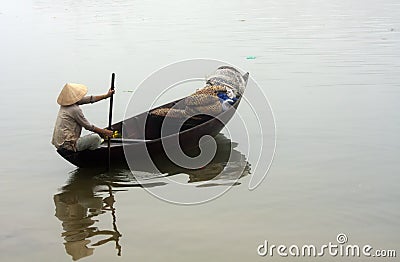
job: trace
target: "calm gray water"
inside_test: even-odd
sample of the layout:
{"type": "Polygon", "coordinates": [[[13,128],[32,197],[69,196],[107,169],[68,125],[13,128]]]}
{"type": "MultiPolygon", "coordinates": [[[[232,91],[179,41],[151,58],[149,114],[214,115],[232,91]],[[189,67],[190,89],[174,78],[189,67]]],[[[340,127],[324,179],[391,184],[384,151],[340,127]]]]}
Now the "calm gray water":
{"type": "MultiPolygon", "coordinates": [[[[18,0],[4,2],[0,8],[1,45],[0,82],[2,96],[0,126],[2,131],[0,216],[3,226],[0,235],[0,261],[69,261],[83,257],[85,261],[262,261],[280,258],[259,257],[256,248],[267,239],[271,244],[298,245],[336,243],[338,233],[346,233],[349,244],[370,245],[377,249],[396,249],[400,257],[399,161],[400,149],[400,3],[396,0],[370,1],[351,0],[321,1],[314,0],[186,1],[78,1],[18,0]],[[103,93],[109,87],[110,72],[116,72],[118,91],[115,98],[114,119],[121,121],[131,94],[123,91],[132,90],[152,72],[167,64],[181,60],[200,57],[213,58],[229,62],[249,72],[267,95],[274,111],[277,128],[277,147],[274,162],[264,182],[254,192],[247,189],[254,161],[239,150],[244,141],[237,141],[239,160],[250,167],[250,173],[239,180],[239,184],[220,198],[202,205],[188,206],[173,205],[158,199],[131,183],[129,172],[116,170],[110,175],[95,175],[94,171],[80,171],[57,155],[50,141],[57,110],[56,97],[65,82],[85,83],[93,94],[103,93]],[[71,223],[69,215],[78,219],[78,223],[71,223]]],[[[83,108],[88,119],[99,126],[107,126],[108,103],[102,102],[83,108]]],[[[184,183],[206,179],[225,164],[218,162],[201,173],[178,172],[177,179],[184,183]]],[[[345,259],[326,256],[319,261],[336,261],[345,259]]],[[[252,140],[260,139],[258,130],[251,130],[252,140]]],[[[310,260],[289,257],[279,259],[285,261],[310,260]]],[[[248,108],[243,106],[238,109],[245,116],[248,108]]],[[[192,187],[207,193],[208,188],[192,187]]]]}

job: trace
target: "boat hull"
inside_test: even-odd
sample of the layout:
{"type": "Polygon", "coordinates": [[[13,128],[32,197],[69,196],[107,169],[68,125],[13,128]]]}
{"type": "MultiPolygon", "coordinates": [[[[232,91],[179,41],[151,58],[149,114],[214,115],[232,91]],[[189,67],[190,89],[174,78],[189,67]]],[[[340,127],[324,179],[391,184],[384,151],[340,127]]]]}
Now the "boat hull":
{"type": "MultiPolygon", "coordinates": [[[[198,147],[200,138],[206,135],[214,137],[220,133],[220,132],[233,116],[240,101],[237,101],[233,107],[217,116],[211,118],[207,115],[207,119],[201,118],[198,125],[191,123],[192,127],[181,131],[181,132],[160,138],[149,140],[145,139],[141,141],[139,139],[134,143],[124,143],[123,138],[121,142],[111,142],[110,153],[111,163],[117,165],[123,165],[127,163],[124,151],[124,145],[129,152],[129,157],[134,157],[136,162],[140,162],[140,159],[147,156],[146,151],[150,157],[166,156],[163,144],[171,144],[178,139],[182,150],[186,152],[198,147]]],[[[72,164],[81,168],[102,167],[106,167],[108,162],[108,150],[107,143],[103,143],[105,144],[95,150],[86,150],[78,152],[62,152],[58,151],[62,157],[72,164]]],[[[147,118],[146,127],[144,131],[146,134],[146,138],[148,138],[146,130],[158,130],[158,124],[151,121],[158,121],[147,118]]],[[[121,123],[117,123],[112,127],[117,128],[121,126],[121,123]]],[[[122,130],[124,125],[122,121],[122,130]]]]}

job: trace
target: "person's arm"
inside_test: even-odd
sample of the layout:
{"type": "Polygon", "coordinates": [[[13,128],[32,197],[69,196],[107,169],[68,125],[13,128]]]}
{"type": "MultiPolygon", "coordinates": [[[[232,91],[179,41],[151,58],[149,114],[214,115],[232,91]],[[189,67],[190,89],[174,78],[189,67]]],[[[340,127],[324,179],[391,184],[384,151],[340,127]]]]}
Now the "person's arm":
{"type": "Polygon", "coordinates": [[[100,101],[104,99],[106,99],[110,97],[114,94],[115,91],[110,89],[109,89],[107,93],[103,95],[93,96],[92,95],[92,99],[91,103],[94,103],[100,101]]]}
{"type": "Polygon", "coordinates": [[[100,101],[104,99],[106,99],[112,96],[115,92],[114,90],[109,89],[109,90],[106,94],[100,95],[95,95],[97,96],[92,95],[90,96],[86,96],[76,103],[78,103],[78,105],[88,104],[89,103],[94,103],[100,101]]]}
{"type": "Polygon", "coordinates": [[[104,137],[112,137],[113,135],[113,131],[111,130],[99,128],[95,126],[93,126],[93,130],[92,131],[98,134],[103,136],[104,137]]]}
{"type": "Polygon", "coordinates": [[[85,128],[85,129],[99,134],[105,137],[112,137],[114,131],[110,130],[99,128],[90,123],[85,117],[79,107],[78,108],[76,111],[75,119],[79,125],[80,125],[85,128]]]}

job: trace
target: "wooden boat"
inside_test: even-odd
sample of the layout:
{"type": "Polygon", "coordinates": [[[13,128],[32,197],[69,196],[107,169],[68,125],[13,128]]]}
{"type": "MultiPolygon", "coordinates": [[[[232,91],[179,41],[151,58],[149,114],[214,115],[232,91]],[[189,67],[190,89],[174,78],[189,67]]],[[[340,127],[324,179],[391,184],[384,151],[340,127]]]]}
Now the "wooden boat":
{"type": "MultiPolygon", "coordinates": [[[[177,108],[183,109],[181,103],[186,98],[182,98],[119,122],[112,125],[112,130],[116,130],[123,135],[123,139],[111,139],[110,153],[111,163],[126,163],[124,147],[128,147],[129,151],[134,153],[128,156],[137,159],[142,158],[146,150],[151,157],[165,155],[163,144],[179,139],[181,149],[185,152],[197,147],[201,137],[208,135],[214,137],[220,132],[233,116],[240,103],[242,97],[240,95],[237,100],[228,110],[221,112],[218,116],[213,116],[204,114],[196,115],[182,122],[179,118],[173,120],[169,119],[167,123],[171,128],[167,127],[161,137],[161,128],[166,118],[149,113],[157,108],[177,108]],[[176,133],[176,126],[180,125],[180,129],[176,133]]],[[[100,147],[94,150],[87,150],[75,152],[69,151],[57,151],[62,157],[74,165],[81,168],[96,167],[106,167],[108,159],[108,148],[107,143],[103,143],[100,147]]],[[[248,72],[242,76],[246,86],[248,78],[248,72]]]]}

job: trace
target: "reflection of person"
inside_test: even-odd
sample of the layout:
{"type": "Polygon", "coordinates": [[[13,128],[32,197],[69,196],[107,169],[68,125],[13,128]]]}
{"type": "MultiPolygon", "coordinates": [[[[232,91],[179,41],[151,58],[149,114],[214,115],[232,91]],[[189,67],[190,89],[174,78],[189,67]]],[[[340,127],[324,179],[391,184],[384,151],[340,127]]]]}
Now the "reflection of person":
{"type": "Polygon", "coordinates": [[[87,215],[88,207],[92,210],[101,210],[102,205],[100,197],[94,197],[89,201],[83,201],[77,196],[75,196],[68,192],[65,192],[54,196],[54,200],[56,207],[56,217],[60,219],[63,223],[62,224],[64,231],[62,234],[65,240],[65,248],[67,253],[72,256],[73,260],[77,260],[84,257],[89,256],[93,254],[94,248],[88,248],[87,246],[90,242],[88,238],[97,228],[92,226],[95,222],[91,215],[87,215]]]}
{"type": "Polygon", "coordinates": [[[112,131],[96,127],[87,120],[79,106],[85,104],[94,103],[107,98],[113,95],[114,91],[110,89],[107,94],[96,96],[85,96],[87,93],[87,86],[79,84],[66,83],[58,97],[57,101],[60,107],[54,129],[52,141],[52,144],[59,150],[80,151],[88,149],[93,150],[100,146],[102,139],[99,135],[111,137],[112,135],[112,131]],[[80,137],[82,127],[95,133],[80,137]]]}
{"type": "Polygon", "coordinates": [[[59,193],[54,196],[54,201],[56,208],[55,216],[62,222],[64,242],[66,252],[70,255],[74,261],[93,254],[95,246],[99,246],[110,241],[115,241],[119,256],[121,249],[119,242],[120,234],[116,227],[115,210],[113,206],[115,201],[110,187],[109,191],[110,195],[105,197],[95,196],[93,189],[94,184],[87,180],[78,180],[64,187],[63,192],[59,193]],[[96,218],[105,212],[111,212],[113,219],[113,230],[100,230],[94,224],[99,220],[96,218]],[[88,247],[93,236],[107,236],[107,238],[91,244],[91,247],[88,247]]]}

